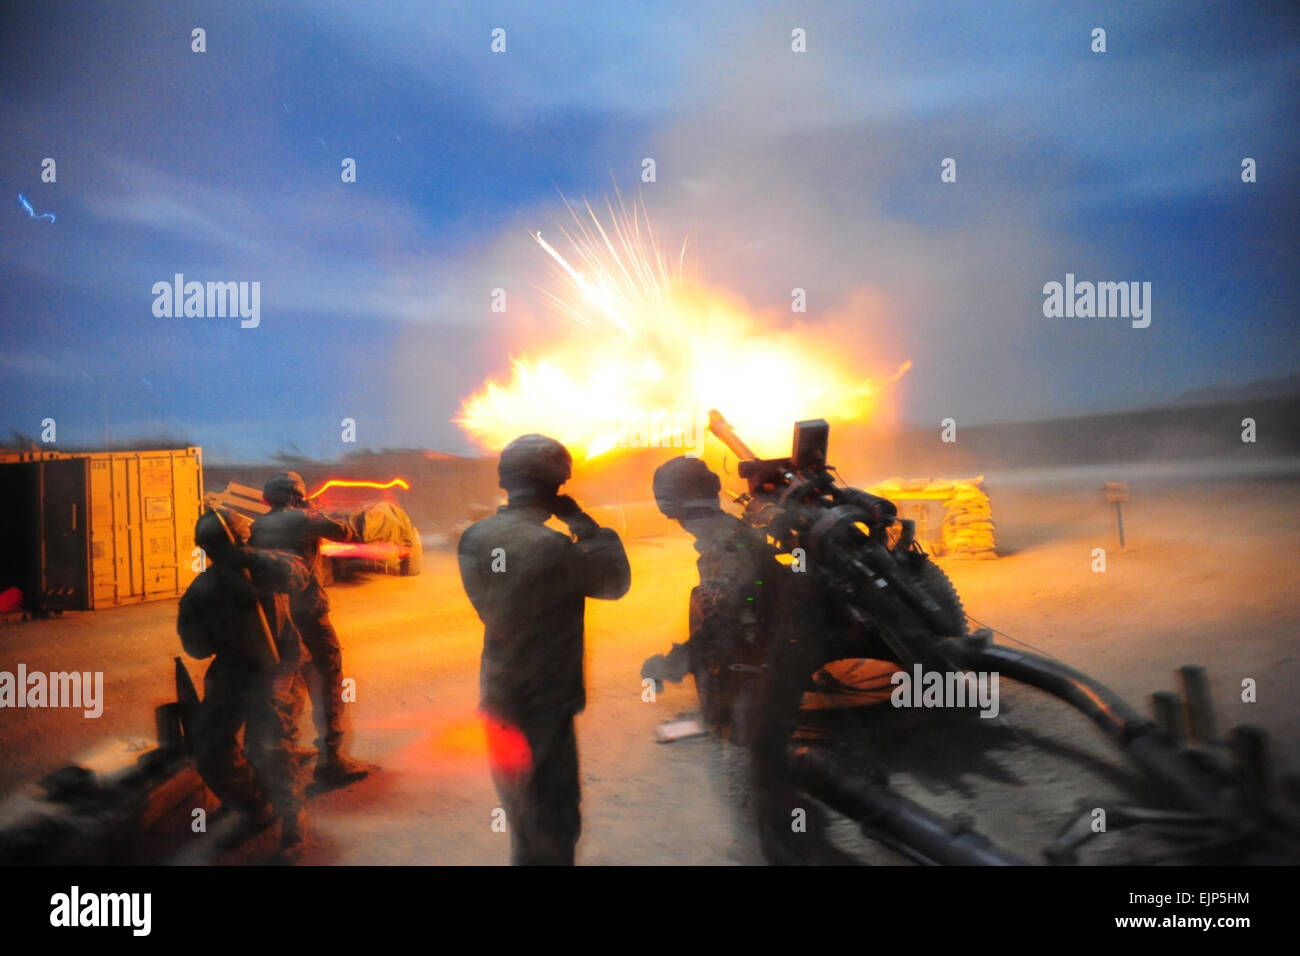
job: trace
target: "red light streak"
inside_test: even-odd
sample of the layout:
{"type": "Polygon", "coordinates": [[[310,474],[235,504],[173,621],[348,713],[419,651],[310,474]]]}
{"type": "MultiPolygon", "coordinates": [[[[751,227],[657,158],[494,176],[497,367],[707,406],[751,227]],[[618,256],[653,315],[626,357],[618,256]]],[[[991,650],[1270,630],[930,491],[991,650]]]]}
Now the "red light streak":
{"type": "Polygon", "coordinates": [[[331,487],[351,487],[372,488],[381,490],[396,487],[406,490],[410,489],[409,483],[399,477],[384,483],[360,480],[334,479],[329,479],[319,488],[307,496],[309,500],[317,497],[331,487]]]}

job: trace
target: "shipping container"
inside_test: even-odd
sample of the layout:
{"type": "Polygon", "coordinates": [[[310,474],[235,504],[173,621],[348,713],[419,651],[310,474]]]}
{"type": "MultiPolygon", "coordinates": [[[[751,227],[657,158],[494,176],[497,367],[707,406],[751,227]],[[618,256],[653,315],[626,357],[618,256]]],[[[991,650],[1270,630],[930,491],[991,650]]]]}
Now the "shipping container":
{"type": "Polygon", "coordinates": [[[5,542],[0,562],[0,588],[16,586],[23,590],[25,607],[34,610],[92,609],[180,595],[197,574],[193,535],[203,495],[201,453],[198,447],[144,451],[69,453],[40,451],[0,453],[0,539],[5,542]]]}

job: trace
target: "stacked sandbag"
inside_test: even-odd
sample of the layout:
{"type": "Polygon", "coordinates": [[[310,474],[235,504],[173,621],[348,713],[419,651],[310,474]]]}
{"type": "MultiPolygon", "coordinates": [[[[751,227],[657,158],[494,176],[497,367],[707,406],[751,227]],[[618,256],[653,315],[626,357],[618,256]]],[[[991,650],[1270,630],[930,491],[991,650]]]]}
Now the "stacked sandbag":
{"type": "Polygon", "coordinates": [[[893,478],[873,486],[868,491],[894,501],[903,515],[913,503],[942,502],[944,515],[937,535],[931,531],[922,543],[937,554],[983,559],[997,558],[990,500],[982,488],[983,475],[972,479],[911,479],[893,478]]]}
{"type": "Polygon", "coordinates": [[[953,555],[987,559],[996,558],[994,533],[995,527],[991,514],[991,506],[989,498],[982,488],[982,476],[968,481],[960,480],[951,482],[952,493],[945,500],[945,517],[942,529],[942,535],[945,551],[953,555]]]}
{"type": "Polygon", "coordinates": [[[867,490],[874,494],[888,498],[896,503],[907,500],[944,500],[951,494],[953,482],[933,479],[906,479],[895,477],[870,487],[867,490]]]}

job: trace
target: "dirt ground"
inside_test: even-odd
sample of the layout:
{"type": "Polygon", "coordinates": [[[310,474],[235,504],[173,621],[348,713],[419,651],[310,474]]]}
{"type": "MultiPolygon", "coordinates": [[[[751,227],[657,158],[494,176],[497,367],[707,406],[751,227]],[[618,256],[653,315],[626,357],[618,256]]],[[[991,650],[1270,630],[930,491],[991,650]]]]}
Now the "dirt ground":
{"type": "MultiPolygon", "coordinates": [[[[1210,671],[1220,730],[1248,722],[1270,730],[1279,771],[1300,772],[1300,596],[1300,479],[1274,476],[1262,479],[1130,479],[1126,549],[1117,546],[1114,513],[1089,475],[988,476],[1002,557],[996,561],[942,561],[974,619],[1000,630],[999,642],[1023,641],[1100,679],[1144,712],[1151,691],[1176,688],[1175,668],[1200,663],[1210,671]],[[1240,700],[1245,677],[1257,682],[1258,702],[1240,700]],[[1091,570],[1096,547],[1106,548],[1106,572],[1091,570]]],[[[482,630],[461,590],[453,551],[433,550],[419,578],[371,577],[333,587],[334,620],[344,643],[345,675],[356,679],[357,701],[350,709],[352,752],[382,768],[354,787],[318,796],[309,806],[314,828],[305,864],[499,864],[508,861],[508,836],[491,828],[496,802],[474,713],[482,630]]],[[[685,534],[628,542],[634,584],[626,599],[588,604],[588,711],[578,719],[584,801],[580,864],[731,864],[760,862],[753,836],[733,808],[725,745],[709,737],[658,745],[653,728],[696,708],[692,684],[670,685],[653,703],[642,701],[640,661],[685,636],[687,593],[695,580],[694,553],[685,534]]],[[[1096,731],[1067,707],[1003,681],[1000,716],[990,721],[920,710],[835,716],[864,732],[873,755],[901,791],[943,813],[969,812],[980,830],[1034,862],[1080,798],[1105,800],[1124,792],[1131,779],[1096,731]]],[[[111,737],[153,738],[153,706],[172,698],[172,658],[179,653],[174,600],[0,627],[0,670],[104,670],[106,707],[97,721],[63,710],[0,710],[0,798],[111,737]]],[[[893,851],[863,845],[871,862],[897,862],[893,851]]],[[[198,843],[177,862],[201,862],[214,857],[198,843]]],[[[256,862],[266,846],[259,844],[224,862],[256,862]]],[[[187,661],[197,683],[204,665],[187,661]]],[[[853,843],[847,821],[835,830],[853,843]]]]}

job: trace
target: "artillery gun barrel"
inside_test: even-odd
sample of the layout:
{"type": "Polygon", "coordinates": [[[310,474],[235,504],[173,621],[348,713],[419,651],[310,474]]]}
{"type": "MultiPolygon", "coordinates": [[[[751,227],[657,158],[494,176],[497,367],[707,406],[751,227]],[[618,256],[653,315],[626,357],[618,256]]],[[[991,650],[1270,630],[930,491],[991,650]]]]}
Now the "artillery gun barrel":
{"type": "Polygon", "coordinates": [[[903,851],[928,863],[952,865],[1024,865],[1028,862],[1002,849],[959,819],[950,820],[892,791],[887,785],[871,781],[843,767],[827,753],[816,748],[791,744],[787,753],[788,767],[796,783],[817,799],[859,823],[868,832],[875,832],[903,851]]]}
{"type": "Polygon", "coordinates": [[[758,456],[745,444],[718,410],[712,409],[709,413],[709,430],[742,460],[755,460],[758,456]]]}

